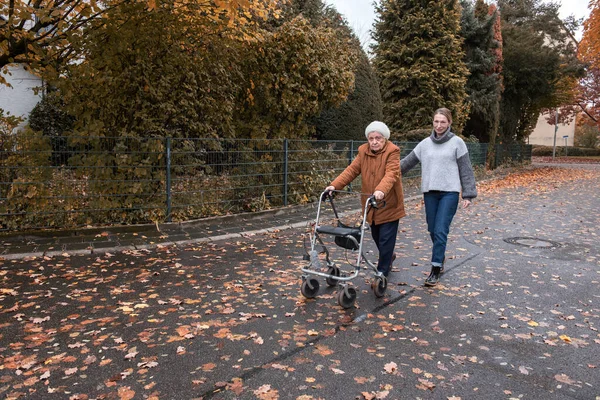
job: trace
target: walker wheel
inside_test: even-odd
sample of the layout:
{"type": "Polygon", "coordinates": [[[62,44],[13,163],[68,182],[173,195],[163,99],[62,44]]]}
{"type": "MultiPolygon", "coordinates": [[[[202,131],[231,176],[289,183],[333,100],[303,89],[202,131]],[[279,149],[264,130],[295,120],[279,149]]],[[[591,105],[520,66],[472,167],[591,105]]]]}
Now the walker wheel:
{"type": "MultiPolygon", "coordinates": [[[[330,275],[338,277],[340,276],[340,270],[338,267],[330,266],[327,273],[330,275]]],[[[327,285],[331,286],[335,286],[340,282],[336,279],[328,277],[326,280],[327,285]]]]}
{"type": "Polygon", "coordinates": [[[338,303],[342,308],[346,309],[350,308],[354,305],[357,295],[357,294],[356,290],[352,287],[346,287],[338,293],[338,303]]]}
{"type": "Polygon", "coordinates": [[[317,279],[313,278],[308,278],[304,280],[303,281],[301,287],[301,292],[303,296],[310,299],[316,297],[317,294],[319,290],[319,282],[317,279]]]}
{"type": "Polygon", "coordinates": [[[372,285],[372,288],[376,297],[380,298],[384,296],[387,288],[388,282],[386,277],[384,276],[379,276],[381,277],[376,277],[372,285]]]}

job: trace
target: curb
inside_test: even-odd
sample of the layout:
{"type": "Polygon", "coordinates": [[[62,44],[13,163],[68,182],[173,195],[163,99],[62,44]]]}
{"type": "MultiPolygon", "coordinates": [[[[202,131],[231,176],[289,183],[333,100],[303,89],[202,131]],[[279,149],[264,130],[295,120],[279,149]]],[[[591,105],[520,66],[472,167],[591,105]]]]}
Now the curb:
{"type": "MultiPolygon", "coordinates": [[[[128,245],[98,248],[94,248],[83,250],[68,250],[60,251],[56,250],[44,252],[18,253],[5,254],[0,256],[0,260],[10,260],[33,259],[46,257],[67,256],[79,256],[94,255],[126,251],[145,250],[150,250],[160,247],[182,245],[188,245],[200,243],[214,242],[239,238],[244,238],[291,229],[295,229],[305,227],[310,221],[305,221],[236,233],[232,233],[201,238],[176,241],[166,241],[158,243],[139,245],[128,245]]],[[[213,217],[180,223],[173,223],[159,224],[159,228],[175,227],[220,220],[225,222],[239,218],[239,215],[229,215],[222,217],[213,217]]],[[[248,220],[258,219],[265,216],[274,215],[284,215],[289,208],[266,210],[256,213],[248,220]]],[[[414,195],[404,199],[405,203],[421,199],[422,195],[414,195]]],[[[360,207],[355,209],[339,213],[340,217],[346,216],[360,210],[360,207]]],[[[291,206],[295,209],[293,213],[299,212],[308,207],[307,205],[291,206]]]]}

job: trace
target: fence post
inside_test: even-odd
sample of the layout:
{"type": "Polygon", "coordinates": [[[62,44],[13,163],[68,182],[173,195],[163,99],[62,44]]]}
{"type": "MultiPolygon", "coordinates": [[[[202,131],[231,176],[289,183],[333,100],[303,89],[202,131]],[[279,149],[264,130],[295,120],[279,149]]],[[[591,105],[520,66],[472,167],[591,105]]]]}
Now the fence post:
{"type": "Polygon", "coordinates": [[[171,138],[167,136],[165,145],[166,149],[166,216],[167,222],[172,222],[171,213],[171,138]]]}
{"type": "Polygon", "coordinates": [[[483,145],[483,162],[482,164],[484,168],[484,171],[487,167],[487,162],[488,150],[489,144],[485,143],[487,144],[481,144],[482,147],[483,145]]]}
{"type": "Polygon", "coordinates": [[[288,205],[288,139],[286,138],[283,142],[283,150],[284,154],[283,167],[283,205],[286,206],[288,205]]]}
{"type": "MultiPolygon", "coordinates": [[[[350,165],[354,157],[354,140],[350,140],[350,145],[348,155],[348,165],[350,165]]],[[[351,182],[348,186],[347,184],[347,191],[352,191],[352,184],[351,182]]]]}

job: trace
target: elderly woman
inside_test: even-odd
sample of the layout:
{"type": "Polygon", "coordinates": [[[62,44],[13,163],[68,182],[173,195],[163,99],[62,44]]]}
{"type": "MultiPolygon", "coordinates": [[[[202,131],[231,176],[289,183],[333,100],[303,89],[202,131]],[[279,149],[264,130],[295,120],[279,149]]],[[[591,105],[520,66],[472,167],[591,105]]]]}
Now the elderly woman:
{"type": "Polygon", "coordinates": [[[362,195],[361,202],[364,206],[367,197],[372,194],[376,200],[385,200],[385,207],[371,210],[366,218],[370,226],[373,239],[379,252],[377,268],[384,276],[388,277],[395,257],[394,251],[399,223],[399,219],[405,216],[403,191],[400,170],[400,149],[389,141],[390,131],[384,122],[375,121],[366,126],[365,133],[368,142],[358,147],[358,155],[351,163],[325,190],[341,190],[361,174],[362,179],[361,190],[362,195]]]}

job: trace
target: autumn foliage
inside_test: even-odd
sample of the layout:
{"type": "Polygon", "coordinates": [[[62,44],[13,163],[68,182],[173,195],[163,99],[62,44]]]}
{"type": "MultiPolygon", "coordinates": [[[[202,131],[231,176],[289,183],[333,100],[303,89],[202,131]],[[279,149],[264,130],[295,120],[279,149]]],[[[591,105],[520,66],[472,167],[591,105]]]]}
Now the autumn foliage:
{"type": "MultiPolygon", "coordinates": [[[[270,0],[218,0],[214,1],[194,0],[139,0],[135,2],[124,0],[66,0],[60,1],[43,0],[34,2],[18,1],[1,1],[0,7],[0,71],[6,73],[9,64],[20,64],[37,73],[53,72],[58,68],[81,56],[72,46],[74,40],[82,37],[90,26],[102,19],[111,11],[124,5],[139,4],[149,11],[154,11],[161,8],[171,7],[187,14],[189,23],[194,23],[198,16],[210,20],[221,26],[243,28],[256,18],[263,19],[276,12],[277,2],[270,0]]],[[[0,84],[5,83],[5,78],[0,74],[0,84]]]]}
{"type": "Polygon", "coordinates": [[[579,53],[581,58],[585,61],[589,63],[591,67],[600,68],[600,0],[590,0],[589,2],[590,14],[588,18],[584,23],[584,33],[581,41],[579,45],[579,53]]]}
{"type": "Polygon", "coordinates": [[[580,80],[578,90],[575,96],[575,104],[582,112],[584,116],[584,124],[590,123],[600,126],[600,1],[596,0],[592,0],[589,4],[590,10],[590,16],[584,23],[584,33],[579,48],[579,57],[588,65],[586,76],[580,80]]]}

